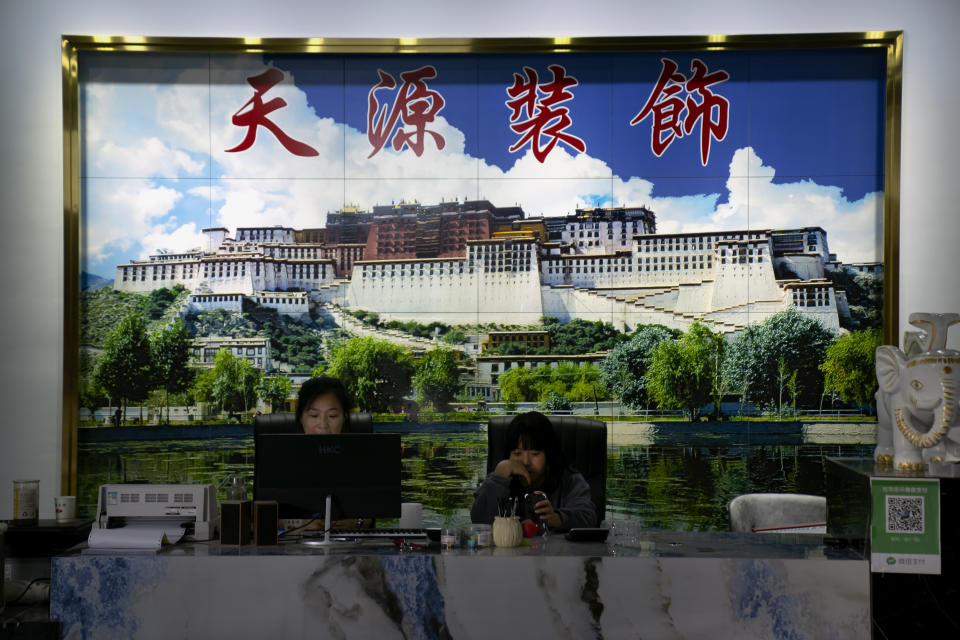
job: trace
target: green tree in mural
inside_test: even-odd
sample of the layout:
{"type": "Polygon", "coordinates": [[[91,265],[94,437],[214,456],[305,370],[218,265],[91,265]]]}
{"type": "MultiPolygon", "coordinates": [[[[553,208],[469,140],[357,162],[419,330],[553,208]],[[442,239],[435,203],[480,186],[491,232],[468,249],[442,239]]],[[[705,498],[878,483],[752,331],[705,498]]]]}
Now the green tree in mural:
{"type": "Polygon", "coordinates": [[[653,351],[647,373],[649,395],[663,409],[686,409],[692,421],[697,419],[703,406],[712,399],[714,361],[723,354],[724,342],[722,335],[712,333],[704,324],[695,321],[678,341],[667,340],[660,343],[653,351]]]}
{"type": "Polygon", "coordinates": [[[292,384],[289,377],[283,375],[275,376],[262,376],[259,381],[256,387],[257,396],[263,401],[269,403],[272,411],[276,411],[291,394],[292,384]]]}
{"type": "Polygon", "coordinates": [[[454,328],[444,333],[441,339],[445,344],[458,345],[467,342],[468,337],[467,336],[462,329],[454,328]]]}
{"type": "Polygon", "coordinates": [[[711,387],[710,394],[713,405],[713,418],[718,421],[722,416],[722,403],[725,397],[732,394],[733,390],[731,382],[726,376],[723,367],[723,352],[726,348],[726,343],[724,343],[724,349],[715,352],[710,362],[711,387]]]}
{"type": "Polygon", "coordinates": [[[213,380],[213,373],[212,369],[204,369],[197,372],[192,385],[189,391],[195,403],[208,402],[215,402],[212,392],[213,380]]]}
{"type": "Polygon", "coordinates": [[[536,384],[536,400],[543,402],[555,395],[565,398],[573,402],[582,402],[603,399],[607,397],[607,392],[600,380],[600,373],[598,367],[592,363],[581,363],[564,361],[559,363],[555,366],[543,365],[534,369],[536,384]]]}
{"type": "Polygon", "coordinates": [[[875,352],[877,347],[881,345],[882,337],[879,329],[871,329],[864,331],[856,331],[838,338],[827,348],[824,361],[819,367],[824,376],[824,394],[834,394],[846,401],[862,405],[873,405],[878,385],[875,370],[875,352]]]}
{"type": "Polygon", "coordinates": [[[575,319],[566,324],[552,323],[545,327],[550,334],[551,344],[550,351],[555,354],[566,354],[575,355],[608,350],[625,340],[626,336],[615,328],[612,324],[599,321],[592,322],[581,319],[575,319]]]}
{"type": "Polygon", "coordinates": [[[151,360],[151,348],[144,322],[138,313],[132,312],[124,317],[106,339],[103,351],[98,359],[93,379],[106,393],[124,407],[122,419],[126,420],[126,410],[128,402],[141,402],[147,399],[154,382],[154,373],[151,360]]]}
{"type": "Polygon", "coordinates": [[[542,403],[554,396],[565,397],[565,393],[568,387],[567,380],[571,379],[575,374],[569,371],[568,363],[560,363],[555,368],[548,365],[542,365],[534,369],[534,373],[536,378],[536,400],[542,403]],[[561,367],[566,370],[560,371],[561,367]]]}
{"type": "Polygon", "coordinates": [[[257,398],[256,389],[262,376],[262,372],[254,367],[250,361],[240,357],[238,365],[238,389],[242,412],[247,413],[255,407],[257,398]]]}
{"type": "Polygon", "coordinates": [[[793,415],[796,415],[796,401],[799,394],[799,386],[797,381],[798,369],[789,370],[784,357],[782,355],[777,366],[777,416],[782,417],[784,413],[784,394],[786,393],[791,402],[792,406],[793,415]]]}
{"type": "Polygon", "coordinates": [[[761,324],[747,326],[728,346],[724,364],[724,372],[732,388],[745,391],[746,401],[776,405],[779,394],[778,372],[781,356],[788,371],[797,370],[796,384],[799,390],[797,402],[801,407],[814,407],[818,404],[823,386],[823,376],[818,368],[835,336],[816,319],[791,309],[769,317],[761,324]]]}
{"type": "Polygon", "coordinates": [[[97,362],[96,357],[86,350],[81,349],[79,353],[79,406],[87,409],[93,414],[96,409],[109,403],[111,399],[94,378],[97,362]]]}
{"type": "Polygon", "coordinates": [[[416,362],[412,383],[419,403],[429,402],[437,411],[448,411],[450,402],[454,399],[462,388],[458,369],[459,359],[456,352],[451,349],[441,348],[428,351],[416,362]]]}
{"type": "Polygon", "coordinates": [[[247,360],[233,354],[229,348],[221,348],[216,355],[213,367],[199,375],[195,387],[195,395],[202,400],[211,400],[224,412],[248,411],[255,403],[257,383],[262,374],[247,360]]]}
{"type": "Polygon", "coordinates": [[[178,284],[169,289],[165,288],[153,289],[147,296],[144,304],[146,315],[152,319],[160,319],[168,309],[176,300],[179,295],[186,291],[183,285],[178,284]]]}
{"type": "Polygon", "coordinates": [[[537,377],[534,370],[524,367],[514,367],[501,374],[497,380],[501,390],[501,400],[506,403],[513,404],[537,399],[537,377]]]}
{"type": "Polygon", "coordinates": [[[568,397],[552,392],[542,399],[538,405],[538,409],[548,413],[557,412],[568,412],[572,411],[574,404],[572,400],[568,397]]]}
{"type": "Polygon", "coordinates": [[[169,394],[174,393],[179,393],[189,388],[195,375],[195,370],[189,366],[191,350],[191,335],[181,320],[177,319],[174,323],[154,333],[151,338],[151,347],[153,370],[156,383],[164,392],[164,405],[167,411],[167,421],[169,424],[169,394]]]}
{"type": "Polygon", "coordinates": [[[651,403],[647,390],[647,369],[654,349],[662,342],[679,338],[680,332],[661,325],[644,325],[636,330],[629,340],[616,346],[600,364],[601,379],[604,385],[608,389],[625,404],[634,408],[648,407],[651,403]]]}
{"type": "Polygon", "coordinates": [[[575,372],[566,395],[574,402],[584,402],[604,400],[609,399],[609,393],[601,378],[600,367],[590,362],[586,362],[575,366],[575,372]]]}
{"type": "Polygon", "coordinates": [[[327,369],[327,375],[340,378],[362,411],[380,412],[399,407],[410,389],[414,368],[412,355],[406,350],[387,341],[368,336],[353,338],[333,348],[327,369]]]}
{"type": "MultiPolygon", "coordinates": [[[[748,325],[727,345],[725,357],[723,361],[723,374],[740,397],[741,413],[745,404],[756,400],[757,396],[753,392],[754,383],[766,377],[758,370],[760,337],[761,331],[759,325],[748,325]]],[[[764,403],[770,398],[763,398],[764,403]]]]}
{"type": "Polygon", "coordinates": [[[525,367],[512,367],[500,375],[498,381],[501,391],[501,398],[505,403],[514,404],[518,402],[545,402],[554,396],[558,396],[570,402],[582,402],[606,399],[610,395],[601,379],[599,367],[591,363],[560,362],[557,366],[541,365],[532,369],[525,367]]]}

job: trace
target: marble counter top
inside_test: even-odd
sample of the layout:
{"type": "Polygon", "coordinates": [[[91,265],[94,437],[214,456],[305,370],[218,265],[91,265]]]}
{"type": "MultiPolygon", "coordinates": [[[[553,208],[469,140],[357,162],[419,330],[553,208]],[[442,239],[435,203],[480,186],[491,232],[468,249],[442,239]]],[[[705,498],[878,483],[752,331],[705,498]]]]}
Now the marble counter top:
{"type": "MultiPolygon", "coordinates": [[[[641,557],[772,559],[820,558],[838,560],[863,560],[863,555],[854,549],[834,546],[823,535],[804,533],[773,533],[757,534],[714,532],[684,532],[632,529],[623,525],[604,542],[570,542],[561,533],[525,540],[521,546],[510,548],[499,547],[442,549],[438,543],[402,547],[389,540],[366,540],[355,544],[321,547],[299,544],[297,540],[284,541],[274,546],[222,546],[218,541],[185,543],[164,546],[158,555],[179,556],[329,556],[354,555],[439,555],[445,557],[641,557]]],[[[87,552],[81,544],[64,555],[79,555],[87,552]]]]}
{"type": "Polygon", "coordinates": [[[299,638],[314,637],[441,638],[540,637],[749,638],[814,637],[828,639],[869,638],[870,629],[869,565],[855,552],[823,545],[823,536],[806,534],[744,534],[642,531],[614,525],[614,535],[604,543],[569,542],[557,534],[517,548],[450,549],[397,549],[392,543],[320,548],[288,542],[272,547],[226,547],[217,542],[177,544],[154,554],[85,554],[80,547],[53,559],[51,612],[68,638],[299,638]]]}

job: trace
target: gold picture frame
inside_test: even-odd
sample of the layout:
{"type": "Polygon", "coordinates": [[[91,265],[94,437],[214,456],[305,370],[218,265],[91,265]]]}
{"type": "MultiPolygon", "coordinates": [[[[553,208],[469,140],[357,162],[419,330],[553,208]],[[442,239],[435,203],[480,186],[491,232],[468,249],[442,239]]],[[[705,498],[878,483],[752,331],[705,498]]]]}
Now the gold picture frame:
{"type": "Polygon", "coordinates": [[[135,54],[143,52],[317,54],[481,54],[492,53],[537,54],[680,51],[687,52],[878,48],[886,52],[885,117],[882,146],[884,155],[883,178],[884,190],[882,219],[883,299],[883,341],[888,344],[898,344],[899,205],[902,50],[902,31],[869,31],[850,33],[638,37],[472,38],[296,38],[180,38],[125,36],[72,35],[62,36],[64,240],[63,401],[61,492],[69,496],[77,493],[79,330],[81,231],[81,116],[79,70],[81,53],[98,51],[135,54]]]}

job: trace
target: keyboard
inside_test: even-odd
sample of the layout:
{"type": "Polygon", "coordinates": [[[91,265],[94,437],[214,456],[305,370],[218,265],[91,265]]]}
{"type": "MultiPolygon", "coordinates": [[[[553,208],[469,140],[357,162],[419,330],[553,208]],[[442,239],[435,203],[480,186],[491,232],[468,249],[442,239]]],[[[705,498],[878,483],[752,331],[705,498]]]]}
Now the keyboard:
{"type": "MultiPolygon", "coordinates": [[[[355,538],[378,539],[392,539],[396,538],[413,539],[425,539],[428,537],[427,530],[423,528],[374,528],[372,529],[331,529],[330,534],[331,538],[355,538]]],[[[311,531],[312,537],[323,538],[325,534],[321,531],[311,531]]]]}

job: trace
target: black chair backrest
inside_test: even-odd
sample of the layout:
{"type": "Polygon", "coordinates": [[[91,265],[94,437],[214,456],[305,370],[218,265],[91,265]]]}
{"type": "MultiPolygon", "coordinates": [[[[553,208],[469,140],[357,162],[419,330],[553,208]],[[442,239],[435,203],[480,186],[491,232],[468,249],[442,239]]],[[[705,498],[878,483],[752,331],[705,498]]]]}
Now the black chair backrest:
{"type": "MultiPolygon", "coordinates": [[[[298,433],[302,431],[296,419],[296,413],[274,413],[270,414],[261,414],[254,417],[254,433],[298,433]]],[[[348,420],[343,430],[344,433],[371,433],[373,429],[372,415],[367,412],[350,412],[348,420]]]]}
{"type": "MultiPolygon", "coordinates": [[[[605,423],[594,419],[576,416],[565,416],[549,415],[548,417],[560,440],[562,450],[570,465],[582,474],[590,486],[593,501],[597,511],[598,523],[605,519],[607,462],[607,431],[605,423]]],[[[491,472],[501,460],[506,459],[515,443],[506,443],[506,433],[513,416],[496,416],[490,418],[488,424],[488,449],[487,472],[491,472]]]]}

